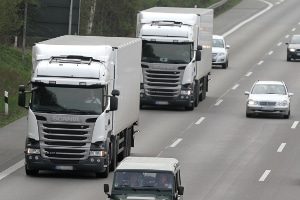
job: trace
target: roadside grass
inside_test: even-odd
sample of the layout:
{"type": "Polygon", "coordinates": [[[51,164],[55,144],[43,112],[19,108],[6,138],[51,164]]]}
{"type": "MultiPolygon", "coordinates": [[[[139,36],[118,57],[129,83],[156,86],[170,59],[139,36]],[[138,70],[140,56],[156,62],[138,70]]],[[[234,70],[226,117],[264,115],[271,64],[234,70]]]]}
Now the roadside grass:
{"type": "Polygon", "coordinates": [[[26,84],[30,80],[31,68],[31,54],[26,52],[22,61],[22,52],[18,49],[10,47],[0,45],[0,91],[2,96],[2,100],[0,100],[0,128],[26,115],[27,110],[18,106],[18,87],[22,84],[26,84]],[[8,114],[5,113],[5,107],[4,94],[6,90],[8,93],[8,114]]]}

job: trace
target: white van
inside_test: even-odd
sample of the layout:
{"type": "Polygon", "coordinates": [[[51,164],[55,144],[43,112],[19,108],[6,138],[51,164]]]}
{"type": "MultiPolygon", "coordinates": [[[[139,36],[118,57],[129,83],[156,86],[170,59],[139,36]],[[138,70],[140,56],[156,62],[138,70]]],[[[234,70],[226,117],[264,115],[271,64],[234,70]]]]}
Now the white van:
{"type": "Polygon", "coordinates": [[[132,199],[145,199],[154,200],[158,199],[175,200],[182,200],[183,198],[184,187],[181,185],[180,168],[179,161],[174,158],[150,157],[126,157],[118,166],[114,173],[114,177],[113,181],[111,194],[109,194],[109,185],[104,183],[104,191],[108,196],[108,198],[116,200],[125,199],[129,200],[132,199]]]}

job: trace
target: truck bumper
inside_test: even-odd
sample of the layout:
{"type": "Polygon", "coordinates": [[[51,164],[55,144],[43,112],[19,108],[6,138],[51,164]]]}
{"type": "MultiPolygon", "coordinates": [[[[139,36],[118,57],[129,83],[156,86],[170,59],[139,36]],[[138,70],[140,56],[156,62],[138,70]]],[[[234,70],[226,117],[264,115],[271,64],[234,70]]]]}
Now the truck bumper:
{"type": "Polygon", "coordinates": [[[178,106],[187,107],[191,106],[192,102],[192,97],[187,95],[181,95],[177,97],[171,98],[163,98],[165,99],[159,98],[155,98],[148,96],[143,95],[141,94],[140,100],[140,104],[143,105],[149,105],[166,106],[178,106]]]}
{"type": "Polygon", "coordinates": [[[55,160],[51,160],[42,158],[40,155],[25,155],[25,159],[27,167],[30,170],[52,170],[73,171],[78,171],[99,172],[104,172],[106,168],[107,167],[105,158],[101,157],[89,157],[88,159],[84,160],[77,161],[55,160]]]}

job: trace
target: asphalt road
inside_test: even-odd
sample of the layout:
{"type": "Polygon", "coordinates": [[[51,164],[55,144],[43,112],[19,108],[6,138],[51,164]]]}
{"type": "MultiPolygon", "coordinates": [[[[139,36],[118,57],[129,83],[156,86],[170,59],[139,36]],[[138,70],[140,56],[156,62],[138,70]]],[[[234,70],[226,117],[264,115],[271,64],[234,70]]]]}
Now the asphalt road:
{"type": "MultiPolygon", "coordinates": [[[[140,115],[139,133],[136,138],[136,145],[132,152],[132,156],[151,156],[176,157],[181,162],[182,170],[182,180],[185,187],[184,199],[199,200],[249,200],[280,200],[284,199],[293,200],[298,200],[300,195],[300,160],[297,159],[300,151],[300,137],[299,132],[300,108],[299,62],[286,62],[286,43],[292,34],[300,33],[300,7],[299,0],[245,0],[233,9],[217,17],[214,22],[214,33],[226,36],[227,43],[231,45],[230,54],[229,68],[225,70],[217,67],[213,69],[207,97],[195,110],[190,112],[179,109],[166,109],[148,108],[141,110],[140,115]],[[282,119],[271,117],[245,118],[245,104],[246,98],[244,91],[249,90],[252,84],[257,80],[284,80],[290,91],[295,94],[292,100],[291,115],[290,119],[282,119]]],[[[106,199],[103,189],[103,183],[112,183],[112,174],[106,179],[96,179],[93,174],[79,173],[69,173],[43,172],[37,177],[26,177],[23,164],[26,121],[25,117],[1,129],[0,130],[0,200],[30,200],[34,199],[59,200],[106,199]]]]}

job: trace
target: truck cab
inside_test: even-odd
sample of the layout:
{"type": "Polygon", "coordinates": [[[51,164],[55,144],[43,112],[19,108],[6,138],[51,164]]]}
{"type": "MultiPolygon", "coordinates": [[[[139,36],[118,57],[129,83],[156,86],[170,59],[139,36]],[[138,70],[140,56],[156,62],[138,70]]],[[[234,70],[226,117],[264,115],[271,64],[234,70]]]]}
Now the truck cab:
{"type": "Polygon", "coordinates": [[[127,199],[151,199],[155,200],[158,199],[179,200],[183,199],[184,188],[181,184],[180,167],[178,160],[174,158],[148,157],[126,157],[120,164],[117,168],[114,173],[114,177],[113,181],[111,194],[109,194],[109,185],[104,183],[104,191],[110,199],[118,200],[126,198],[127,199]]]}

